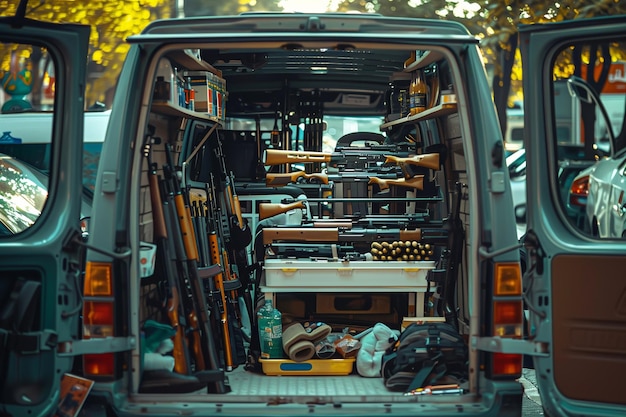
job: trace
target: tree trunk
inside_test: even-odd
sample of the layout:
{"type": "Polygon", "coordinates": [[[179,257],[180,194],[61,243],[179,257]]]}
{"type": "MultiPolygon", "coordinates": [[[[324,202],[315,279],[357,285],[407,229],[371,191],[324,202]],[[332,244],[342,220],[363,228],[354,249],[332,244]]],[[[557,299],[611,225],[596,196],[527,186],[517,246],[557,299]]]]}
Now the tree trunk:
{"type": "Polygon", "coordinates": [[[509,92],[510,92],[512,70],[515,59],[515,53],[517,49],[518,41],[517,34],[509,36],[508,43],[504,49],[500,44],[497,48],[497,53],[499,58],[497,67],[495,68],[492,87],[494,96],[494,101],[497,111],[503,138],[507,128],[507,112],[509,92]]]}

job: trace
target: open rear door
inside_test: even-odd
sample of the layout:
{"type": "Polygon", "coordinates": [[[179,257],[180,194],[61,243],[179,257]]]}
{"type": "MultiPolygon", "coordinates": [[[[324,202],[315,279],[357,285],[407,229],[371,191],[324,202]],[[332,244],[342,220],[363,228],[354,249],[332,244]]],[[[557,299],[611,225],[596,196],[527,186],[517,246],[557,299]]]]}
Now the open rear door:
{"type": "MultiPolygon", "coordinates": [[[[39,23],[18,16],[0,18],[0,76],[2,91],[2,115],[11,112],[45,112],[54,114],[52,126],[40,146],[27,150],[39,166],[31,167],[5,153],[0,155],[0,411],[3,416],[53,416],[61,402],[60,385],[64,374],[71,372],[74,362],[73,341],[80,338],[82,277],[80,214],[81,209],[83,118],[86,60],[90,28],[86,26],[39,23]]],[[[5,122],[2,140],[9,150],[26,146],[5,122]]],[[[77,401],[77,386],[71,386],[66,408],[69,412],[77,401]]],[[[25,10],[18,6],[18,15],[25,10]]]]}
{"type": "Polygon", "coordinates": [[[626,246],[624,220],[619,225],[613,216],[611,233],[602,237],[599,232],[609,217],[617,212],[624,216],[624,182],[606,186],[618,176],[626,145],[624,122],[626,111],[626,63],[620,62],[626,55],[626,16],[599,19],[583,19],[555,24],[526,26],[520,29],[523,64],[526,156],[527,168],[528,234],[524,242],[528,253],[528,265],[525,276],[526,302],[530,312],[529,337],[549,355],[535,357],[535,367],[543,405],[549,416],[592,415],[626,415],[626,273],[626,246]],[[609,163],[616,167],[608,176],[597,166],[609,163]],[[603,112],[597,102],[601,101],[608,112],[603,112]]]}

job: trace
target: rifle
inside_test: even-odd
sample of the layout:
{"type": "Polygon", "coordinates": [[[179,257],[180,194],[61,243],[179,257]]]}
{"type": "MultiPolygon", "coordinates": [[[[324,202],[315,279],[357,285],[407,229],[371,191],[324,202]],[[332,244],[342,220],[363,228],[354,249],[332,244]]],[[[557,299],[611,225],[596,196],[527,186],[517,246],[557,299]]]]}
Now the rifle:
{"type": "Polygon", "coordinates": [[[329,180],[328,175],[321,173],[316,173],[308,174],[302,170],[289,173],[266,173],[266,186],[281,186],[293,183],[300,183],[304,182],[311,183],[328,184],[329,180]]]}
{"type": "Polygon", "coordinates": [[[259,220],[262,220],[272,216],[284,213],[291,210],[298,209],[296,208],[305,209],[306,207],[304,201],[299,200],[289,203],[260,203],[258,208],[259,214],[259,220]]]}
{"type": "MultiPolygon", "coordinates": [[[[174,200],[175,204],[169,207],[169,213],[172,225],[172,230],[176,231],[178,236],[173,236],[176,250],[176,255],[182,270],[184,271],[190,286],[191,297],[194,305],[194,311],[199,312],[198,326],[200,330],[198,339],[194,339],[194,351],[197,357],[203,357],[209,364],[211,369],[216,371],[220,369],[216,348],[208,316],[208,309],[205,296],[197,263],[198,253],[195,240],[191,231],[192,227],[188,209],[185,205],[178,178],[173,174],[171,162],[172,158],[170,145],[166,144],[165,148],[168,164],[163,166],[164,177],[163,188],[168,197],[169,201],[174,200]]],[[[216,382],[215,391],[221,393],[228,392],[223,379],[216,382]]],[[[214,275],[205,269],[204,279],[214,275]]]]}
{"type": "Polygon", "coordinates": [[[166,221],[164,216],[159,186],[159,179],[157,173],[157,165],[152,162],[151,154],[152,152],[150,141],[154,140],[150,135],[146,138],[145,153],[149,168],[149,177],[148,175],[154,230],[158,253],[157,260],[161,262],[165,273],[169,290],[169,295],[167,301],[167,315],[173,328],[176,332],[173,338],[174,347],[173,350],[173,356],[175,360],[174,370],[178,373],[187,375],[190,374],[190,365],[189,350],[185,333],[184,310],[182,319],[179,314],[182,307],[180,304],[179,289],[178,281],[174,278],[178,275],[174,270],[171,257],[167,229],[166,221]]]}
{"type": "Polygon", "coordinates": [[[366,257],[355,249],[353,245],[327,244],[293,243],[272,243],[267,249],[268,255],[280,258],[317,258],[351,260],[365,260],[366,257]]]}
{"type": "MultiPolygon", "coordinates": [[[[224,287],[224,272],[220,272],[214,276],[214,281],[216,290],[219,294],[219,299],[216,304],[219,313],[222,330],[222,334],[224,357],[226,370],[229,371],[233,369],[233,361],[229,322],[228,321],[228,303],[226,299],[226,291],[224,287]]],[[[209,224],[208,237],[210,261],[213,263],[222,265],[222,271],[225,271],[222,255],[222,249],[220,246],[218,237],[219,225],[214,216],[218,211],[215,200],[214,189],[213,184],[210,191],[207,187],[207,196],[209,203],[208,213],[215,213],[209,216],[209,224]]],[[[211,174],[211,182],[213,183],[213,178],[211,174]]]]}
{"type": "Polygon", "coordinates": [[[375,146],[367,147],[341,148],[336,152],[298,151],[274,149],[265,149],[263,156],[263,162],[266,166],[270,166],[283,164],[306,163],[316,163],[327,162],[331,168],[336,168],[340,171],[349,170],[367,170],[382,166],[385,162],[387,155],[395,152],[398,157],[408,157],[412,155],[408,150],[399,150],[395,147],[383,146],[375,146]]]}
{"type": "Polygon", "coordinates": [[[448,235],[444,229],[439,227],[435,228],[403,228],[367,228],[361,227],[357,228],[353,227],[344,229],[340,227],[314,227],[311,225],[305,225],[298,227],[288,227],[279,226],[264,228],[262,232],[264,245],[270,245],[276,242],[351,242],[354,244],[361,242],[370,243],[376,241],[415,241],[428,243],[441,244],[447,243],[448,235]]]}
{"type": "Polygon", "coordinates": [[[388,189],[391,186],[399,186],[417,189],[418,190],[422,190],[424,185],[424,175],[417,175],[409,179],[404,178],[396,179],[385,179],[378,177],[370,177],[368,184],[377,184],[380,188],[382,190],[388,189]]]}

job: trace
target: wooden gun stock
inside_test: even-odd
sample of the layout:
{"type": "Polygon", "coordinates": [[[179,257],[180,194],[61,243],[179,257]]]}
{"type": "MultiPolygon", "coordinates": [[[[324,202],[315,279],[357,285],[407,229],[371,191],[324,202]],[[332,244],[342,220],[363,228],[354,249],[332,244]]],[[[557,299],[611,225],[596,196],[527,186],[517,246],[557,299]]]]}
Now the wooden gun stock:
{"type": "Polygon", "coordinates": [[[332,154],[331,153],[310,151],[293,151],[274,149],[265,149],[263,156],[263,163],[267,166],[278,165],[286,163],[309,163],[330,162],[332,154]]]}
{"type": "Polygon", "coordinates": [[[399,186],[413,188],[421,191],[423,188],[424,175],[417,175],[412,178],[408,179],[403,178],[399,179],[383,179],[376,177],[370,177],[368,184],[375,184],[379,185],[380,189],[383,190],[388,189],[391,185],[395,186],[399,186]]]}
{"type": "Polygon", "coordinates": [[[385,163],[394,163],[400,166],[407,164],[412,165],[429,168],[429,169],[438,170],[440,167],[440,157],[439,153],[433,153],[431,154],[427,154],[415,155],[411,157],[405,157],[407,158],[392,156],[394,155],[387,155],[386,158],[385,163]]]}
{"type": "Polygon", "coordinates": [[[327,175],[322,173],[316,173],[308,174],[303,171],[297,171],[289,173],[266,173],[266,186],[281,186],[286,185],[292,183],[296,183],[302,179],[312,183],[328,184],[329,180],[327,175]]]}
{"type": "Polygon", "coordinates": [[[296,201],[291,203],[260,203],[258,208],[259,212],[259,220],[262,220],[272,216],[284,213],[291,210],[299,208],[304,210],[306,207],[303,201],[296,201]]]}

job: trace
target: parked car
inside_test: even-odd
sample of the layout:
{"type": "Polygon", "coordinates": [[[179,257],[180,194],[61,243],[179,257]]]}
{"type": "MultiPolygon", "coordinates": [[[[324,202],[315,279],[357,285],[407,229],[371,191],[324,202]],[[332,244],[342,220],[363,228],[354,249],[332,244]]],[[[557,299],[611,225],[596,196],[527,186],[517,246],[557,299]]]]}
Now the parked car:
{"type": "MultiPolygon", "coordinates": [[[[0,236],[6,236],[20,233],[30,228],[40,217],[48,196],[48,185],[49,179],[47,175],[29,164],[7,155],[0,153],[0,203],[0,236]]],[[[80,219],[86,221],[81,225],[86,233],[87,220],[91,213],[91,191],[84,189],[83,201],[80,219]]]]}
{"type": "Polygon", "coordinates": [[[594,236],[605,238],[626,238],[626,201],[625,197],[626,185],[626,154],[622,152],[614,156],[601,159],[590,167],[582,171],[574,180],[570,190],[570,206],[578,207],[584,217],[584,230],[589,232],[594,236]]]}

